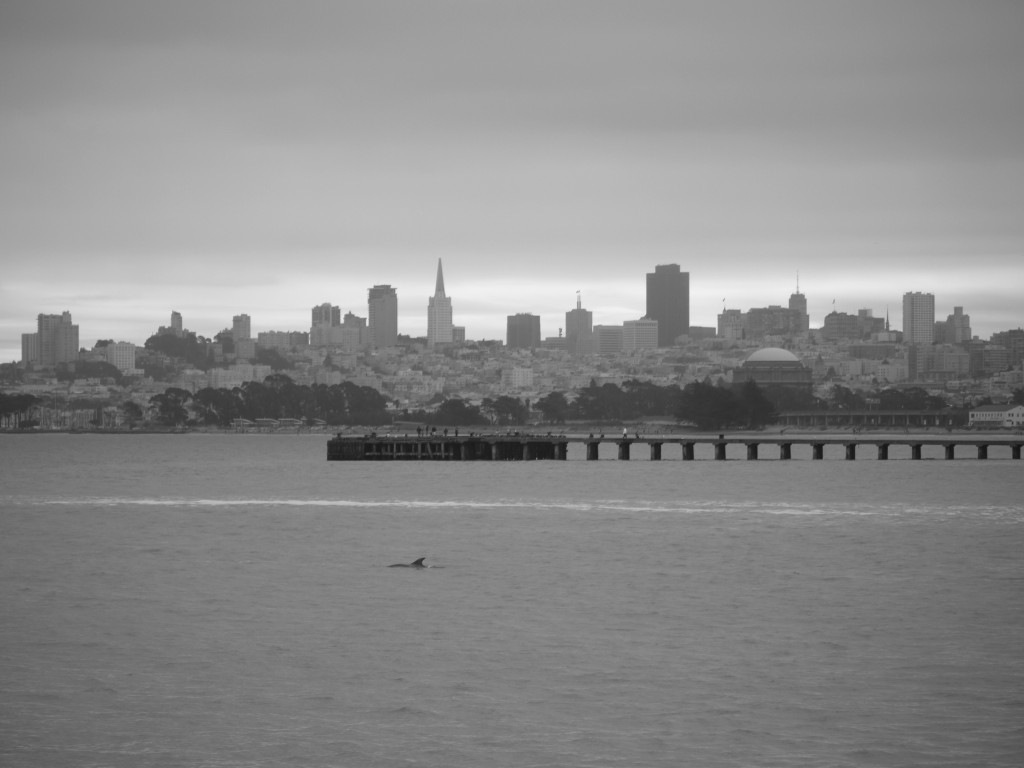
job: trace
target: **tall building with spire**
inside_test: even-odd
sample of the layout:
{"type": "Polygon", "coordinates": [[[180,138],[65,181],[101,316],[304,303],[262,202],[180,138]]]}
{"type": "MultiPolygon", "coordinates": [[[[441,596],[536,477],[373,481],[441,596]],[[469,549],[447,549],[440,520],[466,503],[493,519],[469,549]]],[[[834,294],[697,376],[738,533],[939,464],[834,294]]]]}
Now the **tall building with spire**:
{"type": "Polygon", "coordinates": [[[799,274],[797,277],[796,292],[790,295],[788,307],[793,314],[794,322],[793,331],[798,334],[806,334],[809,330],[809,317],[807,311],[807,300],[804,294],[799,291],[799,274]]]}
{"type": "Polygon", "coordinates": [[[592,312],[582,308],[580,292],[577,292],[577,301],[576,308],[566,313],[565,328],[565,348],[571,355],[585,355],[593,352],[593,325],[592,312]]]}
{"type": "Polygon", "coordinates": [[[451,299],[446,296],[444,282],[441,259],[438,259],[435,292],[428,302],[427,345],[432,348],[438,344],[452,343],[453,339],[453,328],[451,299]]]}

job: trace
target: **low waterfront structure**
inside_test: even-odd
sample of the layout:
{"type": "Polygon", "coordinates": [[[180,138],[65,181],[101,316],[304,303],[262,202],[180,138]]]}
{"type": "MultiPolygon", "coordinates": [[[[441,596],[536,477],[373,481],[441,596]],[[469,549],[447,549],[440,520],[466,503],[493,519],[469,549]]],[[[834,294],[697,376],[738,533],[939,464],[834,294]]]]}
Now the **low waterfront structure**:
{"type": "Polygon", "coordinates": [[[877,460],[889,460],[892,446],[909,446],[911,460],[922,460],[924,447],[941,448],[944,459],[965,458],[964,448],[974,448],[977,460],[989,459],[989,449],[996,446],[1008,448],[1010,458],[1020,460],[1024,437],[971,437],[953,436],[935,437],[882,435],[872,436],[734,436],[657,436],[554,435],[514,434],[471,434],[467,436],[432,434],[414,435],[339,435],[327,442],[327,457],[329,461],[375,460],[380,461],[411,460],[455,461],[540,460],[567,460],[571,443],[584,446],[587,460],[598,460],[601,444],[614,444],[619,460],[629,460],[634,446],[648,448],[650,461],[662,461],[664,446],[679,445],[682,461],[695,461],[697,445],[712,446],[715,460],[726,460],[730,446],[742,446],[747,460],[756,460],[761,457],[761,446],[777,447],[779,460],[792,460],[794,446],[810,447],[812,460],[823,460],[827,446],[841,446],[846,460],[856,460],[859,448],[875,447],[877,460]]]}

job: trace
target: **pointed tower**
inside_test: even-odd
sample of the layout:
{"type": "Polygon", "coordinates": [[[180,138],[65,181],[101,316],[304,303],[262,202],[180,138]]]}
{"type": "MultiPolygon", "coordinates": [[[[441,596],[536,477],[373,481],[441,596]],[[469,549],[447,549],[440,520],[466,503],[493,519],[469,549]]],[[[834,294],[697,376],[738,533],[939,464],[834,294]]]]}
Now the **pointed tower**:
{"type": "Polygon", "coordinates": [[[582,308],[581,295],[578,290],[576,308],[566,313],[565,328],[565,348],[571,355],[584,355],[593,352],[593,330],[592,313],[582,308]]]}
{"type": "Polygon", "coordinates": [[[799,335],[807,333],[809,329],[809,317],[807,311],[807,301],[805,295],[800,292],[799,281],[799,273],[797,273],[796,291],[789,297],[789,309],[792,315],[792,328],[795,335],[799,335]]]}
{"type": "Polygon", "coordinates": [[[438,262],[434,296],[428,299],[428,322],[427,341],[428,347],[433,347],[439,344],[451,343],[453,339],[453,328],[451,299],[446,297],[441,259],[439,257],[438,262]]]}

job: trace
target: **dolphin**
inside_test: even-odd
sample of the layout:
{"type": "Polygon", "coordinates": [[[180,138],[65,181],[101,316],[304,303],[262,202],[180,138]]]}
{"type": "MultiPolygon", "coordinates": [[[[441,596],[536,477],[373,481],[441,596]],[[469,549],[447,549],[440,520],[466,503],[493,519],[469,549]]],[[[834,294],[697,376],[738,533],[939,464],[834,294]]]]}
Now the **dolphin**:
{"type": "Polygon", "coordinates": [[[424,568],[429,567],[424,564],[424,556],[411,563],[407,564],[403,563],[393,564],[387,567],[395,567],[420,568],[424,568]]]}

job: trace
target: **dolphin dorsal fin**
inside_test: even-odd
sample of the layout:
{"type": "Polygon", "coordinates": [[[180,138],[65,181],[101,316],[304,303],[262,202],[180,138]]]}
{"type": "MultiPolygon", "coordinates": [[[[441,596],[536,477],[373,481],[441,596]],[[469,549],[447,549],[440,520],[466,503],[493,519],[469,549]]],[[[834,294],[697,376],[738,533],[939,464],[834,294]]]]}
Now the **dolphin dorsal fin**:
{"type": "Polygon", "coordinates": [[[413,562],[411,565],[416,566],[424,566],[424,563],[425,557],[421,557],[413,562]]]}

